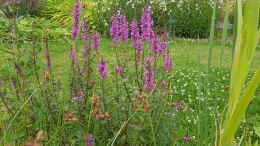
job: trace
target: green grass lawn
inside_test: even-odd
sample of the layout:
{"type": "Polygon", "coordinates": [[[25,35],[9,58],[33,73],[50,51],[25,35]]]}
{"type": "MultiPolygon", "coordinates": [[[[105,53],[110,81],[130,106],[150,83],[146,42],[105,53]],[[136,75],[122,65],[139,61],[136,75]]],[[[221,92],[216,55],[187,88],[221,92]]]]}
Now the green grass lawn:
{"type": "MultiPolygon", "coordinates": [[[[197,69],[207,70],[208,56],[208,42],[205,40],[198,40],[178,39],[169,42],[169,47],[174,58],[174,63],[176,68],[190,67],[190,66],[199,68],[197,69]]],[[[62,73],[67,66],[69,62],[68,52],[70,48],[69,44],[63,40],[57,41],[50,41],[50,48],[51,56],[53,60],[54,67],[56,68],[58,72],[62,73]]],[[[102,39],[101,44],[100,51],[102,55],[110,61],[115,61],[114,57],[115,57],[112,45],[110,39],[102,39]]],[[[220,54],[221,46],[219,42],[215,41],[214,44],[212,61],[213,67],[220,67],[220,54]]],[[[231,68],[232,56],[232,50],[230,46],[225,48],[224,56],[223,67],[227,68],[231,68]]],[[[253,70],[260,65],[260,60],[258,59],[260,56],[260,48],[257,48],[257,52],[252,65],[253,70]]],[[[5,53],[1,52],[1,56],[0,61],[4,62],[5,57],[5,53]]],[[[133,54],[133,48],[128,48],[127,52],[133,54]]],[[[31,48],[30,45],[24,45],[29,49],[31,48]]],[[[40,56],[43,58],[44,54],[43,52],[40,56]]],[[[0,67],[3,66],[3,62],[0,67]]],[[[78,50],[79,52],[82,50],[78,50]]]]}
{"type": "MultiPolygon", "coordinates": [[[[176,68],[191,67],[197,67],[197,69],[207,70],[208,56],[208,42],[205,40],[192,40],[178,39],[169,42],[169,47],[174,58],[174,63],[176,68]]],[[[52,42],[50,47],[54,63],[57,68],[62,70],[62,66],[66,66],[69,61],[68,55],[69,45],[63,41],[57,42],[52,42]]],[[[102,39],[101,44],[100,51],[103,56],[107,59],[111,61],[115,61],[114,57],[115,57],[112,45],[110,39],[102,39]]],[[[220,55],[221,47],[220,43],[216,41],[213,48],[213,56],[212,61],[213,67],[220,67],[220,55]]],[[[225,68],[230,68],[232,61],[232,50],[230,46],[225,48],[223,66],[225,68]]],[[[256,58],[260,58],[260,50],[258,47],[257,52],[252,65],[253,70],[260,65],[260,60],[256,58]]],[[[133,54],[133,48],[128,48],[127,52],[133,54]]]]}

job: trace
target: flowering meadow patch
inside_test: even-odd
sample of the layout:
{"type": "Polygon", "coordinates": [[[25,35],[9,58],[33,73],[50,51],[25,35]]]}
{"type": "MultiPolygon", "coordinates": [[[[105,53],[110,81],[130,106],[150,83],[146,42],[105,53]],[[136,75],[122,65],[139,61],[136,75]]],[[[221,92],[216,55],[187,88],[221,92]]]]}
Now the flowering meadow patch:
{"type": "MultiPolygon", "coordinates": [[[[230,82],[231,74],[229,69],[221,67],[217,68],[212,67],[209,72],[188,63],[184,67],[180,67],[177,60],[176,43],[166,29],[159,30],[155,26],[156,22],[153,18],[154,9],[148,6],[142,8],[140,17],[129,18],[124,11],[114,11],[109,23],[109,38],[93,29],[90,17],[84,17],[84,3],[79,0],[75,0],[71,13],[72,22],[69,35],[54,43],[50,35],[51,30],[42,30],[42,36],[37,35],[29,42],[21,42],[16,35],[16,30],[12,30],[10,37],[12,41],[9,45],[11,51],[6,53],[3,58],[6,58],[3,70],[0,65],[0,145],[14,145],[37,146],[43,145],[54,146],[58,145],[93,146],[114,145],[123,146],[137,146],[141,145],[166,146],[170,145],[179,146],[200,146],[217,145],[219,131],[221,127],[230,90],[230,82]],[[67,49],[56,51],[63,47],[67,49]]],[[[250,119],[242,122],[233,143],[238,143],[242,139],[256,141],[258,140],[255,123],[260,122],[255,119],[250,119]]],[[[252,116],[259,107],[252,102],[253,108],[249,110],[247,116],[252,116]]],[[[14,18],[10,22],[14,27],[18,19],[14,18]]],[[[37,22],[32,23],[32,30],[37,27],[37,22]]],[[[160,2],[161,7],[166,7],[166,3],[160,2]]],[[[189,53],[186,49],[184,53],[189,53]]]]}

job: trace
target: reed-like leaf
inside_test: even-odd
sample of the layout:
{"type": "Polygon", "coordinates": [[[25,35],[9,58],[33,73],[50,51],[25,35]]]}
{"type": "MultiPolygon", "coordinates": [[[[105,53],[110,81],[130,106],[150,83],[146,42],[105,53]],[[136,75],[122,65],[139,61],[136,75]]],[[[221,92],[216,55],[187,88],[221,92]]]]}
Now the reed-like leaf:
{"type": "MultiPolygon", "coordinates": [[[[235,48],[238,48],[235,51],[237,55],[235,55],[234,60],[233,66],[232,71],[232,75],[235,75],[235,73],[239,68],[236,67],[238,66],[234,66],[234,65],[239,64],[240,54],[240,42],[241,38],[242,24],[242,5],[241,0],[237,0],[236,5],[236,32],[236,39],[235,48]]],[[[234,82],[237,80],[232,80],[232,78],[236,78],[233,76],[231,76],[231,93],[230,91],[229,101],[228,105],[229,105],[228,109],[228,113],[230,113],[230,112],[233,107],[233,103],[235,99],[234,98],[238,96],[234,96],[235,93],[233,92],[236,92],[232,90],[236,89],[239,89],[239,93],[241,88],[234,88],[232,85],[236,85],[235,84],[234,82]]],[[[242,67],[241,70],[243,70],[242,67]]]]}
{"type": "MultiPolygon", "coordinates": [[[[255,54],[255,49],[257,45],[258,39],[257,31],[258,27],[258,19],[259,15],[258,11],[259,7],[255,5],[254,1],[256,2],[257,0],[247,0],[245,4],[244,12],[243,16],[244,16],[243,21],[239,22],[238,27],[242,26],[238,32],[241,32],[236,36],[238,36],[236,45],[235,56],[233,64],[231,79],[231,89],[230,96],[231,106],[229,110],[231,114],[234,108],[234,106],[233,105],[237,103],[238,100],[245,81],[247,77],[251,64],[253,57],[254,52],[255,54]],[[257,21],[252,21],[252,20],[256,20],[257,21]]],[[[239,15],[242,15],[242,8],[243,7],[239,8],[240,13],[239,15]]],[[[242,16],[241,16],[237,18],[239,19],[243,17],[242,16]]]]}
{"type": "Polygon", "coordinates": [[[213,11],[211,21],[211,27],[209,41],[209,45],[208,60],[208,70],[210,70],[212,62],[212,54],[213,42],[215,31],[215,26],[216,16],[217,4],[216,0],[214,2],[214,4],[213,11]]]}
{"type": "Polygon", "coordinates": [[[240,122],[244,116],[246,111],[249,104],[252,100],[256,90],[260,82],[260,67],[258,70],[251,81],[250,82],[248,86],[245,90],[244,94],[240,98],[240,99],[237,104],[235,109],[228,122],[228,126],[225,127],[221,146],[226,146],[231,145],[234,135],[240,124],[240,122]]]}
{"type": "Polygon", "coordinates": [[[220,66],[222,66],[224,56],[224,52],[227,38],[228,31],[228,27],[229,21],[228,22],[229,17],[229,13],[230,9],[229,10],[230,5],[229,0],[226,0],[225,3],[225,7],[224,11],[225,11],[223,30],[222,35],[221,46],[220,61],[220,66]]]}
{"type": "Polygon", "coordinates": [[[257,87],[260,82],[260,67],[254,76],[254,77],[249,83],[249,84],[245,89],[245,81],[247,78],[251,65],[253,57],[255,53],[255,49],[257,45],[259,37],[258,30],[259,10],[258,0],[246,0],[244,4],[243,11],[243,16],[242,13],[242,4],[241,0],[237,0],[236,6],[237,12],[237,26],[236,33],[237,31],[236,38],[235,53],[233,63],[231,75],[230,92],[227,115],[222,129],[220,135],[220,146],[228,146],[232,145],[232,141],[234,136],[247,109],[249,104],[252,100],[254,94],[257,87]]]}
{"type": "Polygon", "coordinates": [[[232,52],[232,61],[234,58],[234,56],[236,44],[237,40],[236,42],[237,37],[237,33],[238,27],[237,28],[238,20],[238,7],[237,0],[235,6],[234,10],[234,14],[233,29],[233,37],[232,52]]]}

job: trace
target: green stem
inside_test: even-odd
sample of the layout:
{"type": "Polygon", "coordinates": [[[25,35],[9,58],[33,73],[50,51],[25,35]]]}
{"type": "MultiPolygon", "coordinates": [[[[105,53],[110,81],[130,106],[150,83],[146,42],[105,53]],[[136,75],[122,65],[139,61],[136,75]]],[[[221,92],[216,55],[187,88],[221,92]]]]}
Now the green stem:
{"type": "Polygon", "coordinates": [[[217,3],[215,0],[214,5],[213,12],[211,20],[211,27],[209,41],[209,45],[208,60],[208,70],[209,72],[211,67],[212,61],[212,54],[213,42],[215,30],[216,13],[217,7],[217,3]]]}
{"type": "Polygon", "coordinates": [[[158,145],[156,143],[156,136],[154,132],[154,130],[152,118],[152,113],[150,113],[149,116],[150,124],[151,128],[152,138],[154,146],[158,145]]]}
{"type": "Polygon", "coordinates": [[[229,13],[229,3],[227,0],[225,4],[226,5],[225,8],[224,24],[223,28],[222,37],[221,44],[222,46],[220,56],[220,66],[222,66],[223,62],[224,55],[224,51],[226,43],[227,35],[228,31],[228,27],[229,21],[228,23],[229,13]]]}

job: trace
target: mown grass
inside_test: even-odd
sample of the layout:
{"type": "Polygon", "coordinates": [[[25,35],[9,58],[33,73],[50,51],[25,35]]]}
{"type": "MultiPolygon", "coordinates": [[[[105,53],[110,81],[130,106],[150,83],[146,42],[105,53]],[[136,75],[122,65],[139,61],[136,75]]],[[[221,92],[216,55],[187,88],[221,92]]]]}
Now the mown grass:
{"type": "MultiPolygon", "coordinates": [[[[180,39],[177,38],[170,41],[169,46],[171,51],[174,57],[175,67],[177,68],[190,67],[188,66],[196,67],[199,69],[206,70],[208,61],[208,40],[180,39]]],[[[50,50],[53,61],[54,67],[57,68],[57,72],[61,73],[66,72],[66,66],[69,65],[69,61],[68,52],[70,48],[69,44],[64,40],[55,40],[50,42],[50,50]]],[[[101,45],[100,50],[104,56],[110,61],[115,61],[115,57],[110,39],[103,38],[101,41],[101,45]]],[[[220,57],[221,45],[220,41],[215,41],[214,43],[212,61],[214,67],[220,67],[220,57]]],[[[232,52],[231,45],[228,45],[224,51],[224,62],[222,67],[226,68],[230,68],[232,63],[232,52]]],[[[260,60],[257,58],[260,58],[260,46],[257,49],[256,55],[253,61],[252,68],[254,69],[260,65],[260,60]]],[[[0,54],[1,56],[0,61],[4,62],[6,54],[2,52],[0,54]]],[[[130,48],[126,51],[133,54],[133,50],[130,48]]],[[[42,53],[40,56],[43,58],[44,53],[42,49],[42,53]]],[[[30,49],[30,45],[24,45],[29,49],[30,49]]],[[[2,62],[0,67],[4,65],[2,62]]],[[[40,45],[38,48],[39,49],[40,45]]],[[[77,50],[80,51],[82,50],[77,50]]]]}
{"type": "MultiPolygon", "coordinates": [[[[208,56],[208,40],[199,40],[179,39],[175,39],[170,42],[169,46],[172,52],[171,52],[174,57],[174,63],[176,68],[180,68],[195,67],[198,69],[206,71],[207,70],[208,56]]],[[[53,60],[55,65],[58,69],[62,69],[62,65],[66,66],[68,62],[68,53],[69,47],[67,43],[65,42],[60,43],[52,42],[50,47],[54,60],[53,60]]],[[[223,66],[220,66],[220,56],[221,46],[220,41],[215,41],[214,43],[212,61],[214,67],[219,67],[230,68],[232,63],[232,52],[231,45],[227,46],[224,51],[224,57],[223,66]]],[[[115,57],[111,43],[110,39],[102,39],[101,44],[100,50],[106,59],[107,58],[110,62],[115,61],[115,57]]],[[[255,58],[253,61],[252,68],[254,69],[260,65],[260,60],[257,58],[260,58],[260,46],[257,50],[255,58]]],[[[133,50],[130,48],[126,51],[133,54],[133,50]]]]}

